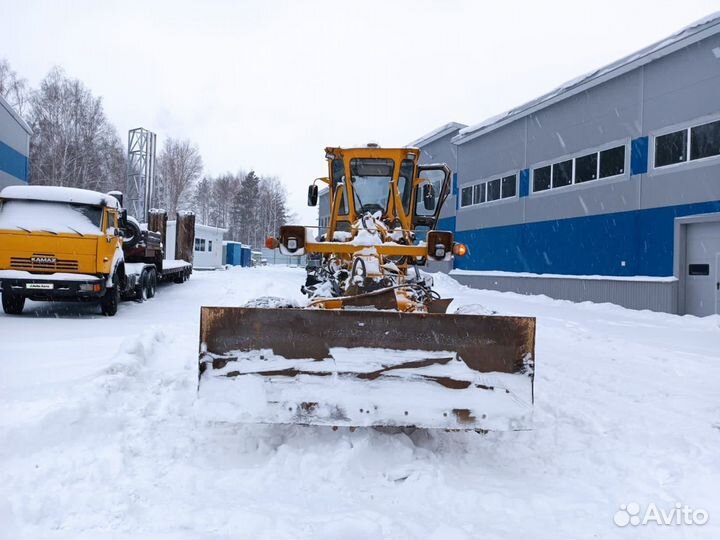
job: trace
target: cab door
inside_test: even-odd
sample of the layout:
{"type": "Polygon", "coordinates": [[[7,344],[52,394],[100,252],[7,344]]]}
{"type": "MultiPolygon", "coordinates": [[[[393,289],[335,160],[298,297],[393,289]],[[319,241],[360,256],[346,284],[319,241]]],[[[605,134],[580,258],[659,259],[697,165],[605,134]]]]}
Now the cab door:
{"type": "Polygon", "coordinates": [[[107,274],[111,272],[111,266],[114,259],[115,253],[122,244],[122,237],[119,233],[118,222],[118,212],[107,207],[104,211],[103,224],[104,236],[99,239],[97,262],[98,273],[107,274]]]}
{"type": "Polygon", "coordinates": [[[450,184],[451,172],[448,166],[444,164],[418,165],[418,177],[421,181],[415,186],[413,216],[413,224],[417,232],[425,231],[434,229],[439,218],[440,212],[450,190],[450,184]],[[430,205],[429,200],[423,196],[426,188],[423,187],[428,184],[432,186],[434,204],[430,205]]]}

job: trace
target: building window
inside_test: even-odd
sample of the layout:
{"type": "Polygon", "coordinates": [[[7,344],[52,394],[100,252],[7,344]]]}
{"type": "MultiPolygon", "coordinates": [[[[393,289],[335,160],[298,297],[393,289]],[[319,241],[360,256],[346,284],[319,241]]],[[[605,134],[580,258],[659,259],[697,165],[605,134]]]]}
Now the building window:
{"type": "Polygon", "coordinates": [[[598,153],[593,153],[588,155],[576,158],[575,161],[575,183],[581,183],[597,179],[598,153]]]}
{"type": "Polygon", "coordinates": [[[552,165],[552,187],[554,188],[563,187],[572,184],[572,172],[573,160],[566,160],[552,165]]]}
{"type": "Polygon", "coordinates": [[[616,147],[580,156],[537,168],[533,170],[533,192],[543,191],[587,182],[602,178],[607,178],[625,174],[626,144],[616,147]]]}
{"type": "Polygon", "coordinates": [[[716,121],[691,128],[690,133],[690,159],[693,160],[720,155],[720,121],[716,121]]]}
{"type": "Polygon", "coordinates": [[[502,189],[501,187],[502,195],[501,193],[502,198],[506,198],[515,197],[517,190],[517,175],[510,175],[502,178],[502,189]]]}
{"type": "Polygon", "coordinates": [[[655,167],[661,167],[687,161],[687,137],[688,129],[683,130],[659,136],[655,138],[655,167]]]}
{"type": "Polygon", "coordinates": [[[461,207],[471,206],[513,197],[517,195],[517,173],[500,178],[493,179],[485,182],[481,182],[462,189],[461,196],[461,207]]]}
{"type": "Polygon", "coordinates": [[[481,183],[474,186],[473,195],[473,204],[479,204],[485,202],[486,198],[485,197],[485,183],[481,183]]]}
{"type": "Polygon", "coordinates": [[[501,181],[499,178],[494,180],[487,182],[487,201],[492,201],[500,199],[501,191],[501,181]]]}
{"type": "Polygon", "coordinates": [[[625,169],[625,145],[602,151],[600,152],[599,161],[599,178],[605,178],[623,174],[625,169]]]}
{"type": "Polygon", "coordinates": [[[212,252],[212,242],[210,239],[208,242],[208,252],[212,252]]]}
{"type": "Polygon", "coordinates": [[[201,239],[197,238],[195,240],[195,251],[202,252],[206,251],[205,250],[205,239],[201,239]]]}
{"type": "Polygon", "coordinates": [[[533,191],[535,192],[547,190],[550,188],[551,174],[551,166],[549,165],[547,166],[541,167],[533,170],[533,191]]]}

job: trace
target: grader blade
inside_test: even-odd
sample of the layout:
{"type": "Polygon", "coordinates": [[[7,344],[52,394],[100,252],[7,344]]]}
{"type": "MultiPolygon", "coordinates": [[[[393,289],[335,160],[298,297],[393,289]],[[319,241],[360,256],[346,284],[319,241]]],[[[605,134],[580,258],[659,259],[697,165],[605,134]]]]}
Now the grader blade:
{"type": "Polygon", "coordinates": [[[427,428],[495,430],[526,429],[530,420],[533,396],[535,319],[520,317],[348,310],[237,308],[231,307],[201,307],[199,374],[199,404],[214,420],[249,423],[307,424],[337,426],[411,426],[427,428]]]}

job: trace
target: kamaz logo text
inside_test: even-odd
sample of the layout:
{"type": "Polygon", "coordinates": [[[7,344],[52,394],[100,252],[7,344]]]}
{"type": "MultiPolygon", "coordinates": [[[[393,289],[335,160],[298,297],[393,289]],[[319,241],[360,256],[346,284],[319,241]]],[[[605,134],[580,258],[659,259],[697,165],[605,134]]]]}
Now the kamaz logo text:
{"type": "Polygon", "coordinates": [[[52,257],[32,257],[31,260],[33,264],[55,264],[56,262],[56,258],[52,257]]]}

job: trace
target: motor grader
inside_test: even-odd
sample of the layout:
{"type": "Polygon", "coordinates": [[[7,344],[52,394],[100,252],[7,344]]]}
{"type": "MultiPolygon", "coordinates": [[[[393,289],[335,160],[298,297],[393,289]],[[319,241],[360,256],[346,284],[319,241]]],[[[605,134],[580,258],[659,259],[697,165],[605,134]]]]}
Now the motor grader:
{"type": "Polygon", "coordinates": [[[316,179],[308,189],[308,205],[318,205],[318,183],[328,185],[330,224],[325,228],[287,225],[266,244],[288,256],[307,256],[306,280],[300,289],[308,298],[304,306],[280,299],[262,298],[241,307],[201,307],[199,371],[199,401],[215,404],[216,419],[235,422],[301,424],[336,426],[387,426],[487,430],[526,429],[530,423],[533,395],[535,320],[531,318],[446,312],[453,299],[443,298],[433,289],[433,277],[422,270],[429,261],[446,261],[465,255],[467,247],[454,241],[452,232],[436,230],[442,207],[451,190],[451,173],[446,164],[420,165],[420,149],[367,147],[355,148],[326,147],[328,177],[316,179]]]}

